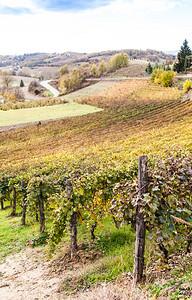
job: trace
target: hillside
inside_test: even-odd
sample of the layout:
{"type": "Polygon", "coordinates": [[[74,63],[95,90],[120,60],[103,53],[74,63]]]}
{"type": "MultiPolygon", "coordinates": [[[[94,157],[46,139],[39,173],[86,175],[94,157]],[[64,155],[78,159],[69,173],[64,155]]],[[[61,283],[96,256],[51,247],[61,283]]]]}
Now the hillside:
{"type": "Polygon", "coordinates": [[[172,54],[168,54],[161,52],[163,51],[149,50],[124,49],[122,50],[106,51],[88,54],[86,53],[64,52],[66,53],[33,53],[15,56],[8,55],[4,56],[0,55],[0,67],[14,66],[27,67],[33,68],[36,67],[60,67],[66,64],[69,65],[76,66],[80,63],[86,62],[90,62],[104,60],[108,59],[115,54],[120,53],[127,53],[131,59],[148,60],[154,62],[161,62],[162,60],[166,60],[166,58],[170,59],[174,59],[176,57],[172,54]]]}
{"type": "Polygon", "coordinates": [[[0,178],[1,204],[8,208],[0,210],[1,258],[7,257],[0,267],[2,282],[1,289],[6,297],[19,297],[26,294],[29,299],[33,299],[41,293],[42,299],[49,297],[56,299],[97,299],[106,296],[106,300],[124,299],[170,299],[190,299],[192,290],[191,281],[191,273],[192,265],[190,249],[191,242],[190,238],[191,184],[191,169],[192,107],[191,101],[182,97],[182,91],[175,87],[166,88],[152,83],[149,78],[132,78],[114,81],[112,85],[108,80],[97,83],[87,90],[82,89],[68,96],[80,104],[87,104],[102,110],[92,114],[38,123],[28,126],[0,132],[0,178]],[[135,163],[139,154],[147,154],[149,159],[149,176],[152,195],[156,196],[154,203],[148,194],[145,202],[150,204],[146,213],[146,221],[150,226],[147,231],[144,274],[146,278],[145,284],[135,288],[133,284],[133,263],[135,236],[134,223],[126,223],[135,213],[134,201],[138,194],[137,185],[137,173],[135,163]],[[72,256],[70,236],[73,215],[77,215],[78,245],[76,254],[72,256]],[[41,231],[42,221],[40,202],[44,201],[45,232],[41,231]],[[26,225],[21,225],[21,209],[27,204],[26,225]],[[13,215],[13,208],[9,206],[11,198],[17,202],[17,213],[13,215]],[[54,256],[47,263],[46,256],[56,248],[54,256]],[[68,180],[73,183],[70,198],[67,184],[68,180]],[[173,213],[182,223],[173,221],[173,213]],[[165,244],[165,250],[160,242],[165,244]]]}
{"type": "Polygon", "coordinates": [[[82,117],[76,117],[71,119],[55,121],[50,123],[43,124],[38,130],[36,126],[23,128],[15,132],[1,132],[0,151],[0,157],[3,165],[12,164],[33,160],[33,157],[38,158],[42,158],[51,155],[74,152],[72,154],[80,155],[84,155],[97,158],[104,155],[105,159],[111,159],[110,154],[117,159],[122,159],[127,155],[138,154],[143,152],[152,154],[176,147],[186,146],[190,144],[190,130],[192,106],[190,101],[181,102],[180,98],[182,92],[174,88],[164,88],[160,86],[153,85],[148,79],[130,79],[111,88],[106,92],[78,100],[78,102],[104,108],[104,111],[82,117]]]}

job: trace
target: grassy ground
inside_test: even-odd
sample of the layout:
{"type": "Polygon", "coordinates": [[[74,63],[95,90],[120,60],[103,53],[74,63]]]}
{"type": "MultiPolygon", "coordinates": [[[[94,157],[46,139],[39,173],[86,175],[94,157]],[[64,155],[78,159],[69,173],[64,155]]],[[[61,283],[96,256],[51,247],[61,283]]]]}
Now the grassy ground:
{"type": "Polygon", "coordinates": [[[52,119],[62,118],[69,117],[84,115],[92,113],[99,111],[101,111],[102,110],[88,105],[82,105],[75,103],[66,103],[68,104],[63,104],[59,105],[42,107],[30,108],[15,110],[4,111],[0,111],[0,126],[6,126],[25,123],[40,121],[52,119]]]}
{"type": "Polygon", "coordinates": [[[21,218],[20,216],[12,217],[7,217],[9,216],[11,212],[11,208],[1,211],[0,212],[0,259],[11,253],[15,253],[21,250],[25,245],[27,241],[35,236],[38,232],[38,227],[36,223],[34,226],[25,225],[27,226],[21,226],[20,221],[21,223],[21,218]]]}
{"type": "MultiPolygon", "coordinates": [[[[192,254],[176,253],[169,258],[169,265],[162,264],[157,252],[156,255],[153,248],[146,239],[145,273],[146,279],[145,287],[139,286],[139,290],[133,287],[132,277],[133,267],[135,236],[134,230],[129,226],[123,226],[118,230],[111,218],[107,218],[102,221],[102,225],[96,227],[95,232],[96,239],[92,242],[89,230],[82,225],[78,225],[78,239],[79,249],[76,256],[71,261],[71,257],[68,253],[69,241],[69,235],[65,236],[60,244],[57,248],[54,257],[50,262],[50,266],[55,278],[63,272],[63,278],[59,286],[59,293],[67,299],[94,299],[96,295],[101,295],[105,292],[106,299],[153,299],[162,299],[160,297],[167,297],[164,299],[191,299],[192,285],[191,281],[192,263],[192,254]],[[83,292],[86,290],[86,298],[83,292]],[[111,297],[115,295],[120,298],[111,297]],[[123,294],[126,298],[121,298],[123,294]],[[113,285],[109,284],[113,281],[113,285]]],[[[13,217],[7,217],[11,212],[11,208],[0,211],[0,261],[8,255],[16,253],[23,249],[33,246],[41,246],[38,251],[40,257],[45,257],[46,241],[46,235],[39,234],[39,223],[28,217],[26,226],[21,226],[20,221],[21,216],[13,217]]],[[[49,221],[46,226],[48,232],[50,228],[51,224],[49,221]]],[[[17,208],[18,213],[21,208],[17,208]]]]}

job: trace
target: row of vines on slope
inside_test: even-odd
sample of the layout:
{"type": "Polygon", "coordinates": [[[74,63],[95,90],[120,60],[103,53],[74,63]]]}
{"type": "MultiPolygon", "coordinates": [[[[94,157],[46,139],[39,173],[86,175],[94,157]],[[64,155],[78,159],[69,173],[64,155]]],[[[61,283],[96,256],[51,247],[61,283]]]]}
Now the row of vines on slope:
{"type": "Polygon", "coordinates": [[[81,165],[67,165],[47,166],[40,165],[31,170],[24,170],[18,174],[2,172],[0,176],[0,198],[3,209],[3,202],[10,199],[10,195],[22,208],[22,224],[25,224],[25,219],[26,211],[30,214],[37,218],[38,212],[40,220],[40,231],[43,232],[45,228],[45,219],[52,219],[52,226],[49,235],[49,249],[51,254],[54,251],[55,247],[61,240],[63,235],[68,231],[72,230],[76,224],[82,224],[92,229],[92,235],[94,238],[94,229],[98,221],[101,221],[103,217],[111,215],[117,224],[132,224],[133,229],[135,225],[136,206],[140,206],[145,217],[145,222],[148,233],[148,237],[154,241],[156,246],[160,248],[164,254],[164,259],[167,260],[173,246],[182,249],[189,251],[192,240],[191,228],[192,220],[192,157],[190,153],[179,152],[181,153],[167,155],[164,159],[153,158],[149,159],[148,168],[148,181],[147,192],[142,197],[138,197],[138,179],[137,160],[132,160],[129,164],[109,165],[101,167],[81,165]]]}

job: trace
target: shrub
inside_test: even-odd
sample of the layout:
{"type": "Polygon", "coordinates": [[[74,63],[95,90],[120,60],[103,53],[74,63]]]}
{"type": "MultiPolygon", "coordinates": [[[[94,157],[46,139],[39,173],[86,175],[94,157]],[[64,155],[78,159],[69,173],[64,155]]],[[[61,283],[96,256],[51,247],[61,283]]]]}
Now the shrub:
{"type": "Polygon", "coordinates": [[[169,70],[170,71],[165,71],[162,69],[157,68],[155,69],[154,69],[151,76],[151,80],[152,82],[157,84],[161,84],[166,87],[170,87],[171,86],[173,82],[173,78],[175,77],[175,73],[174,72],[169,70]]]}
{"type": "Polygon", "coordinates": [[[11,90],[5,90],[4,94],[3,96],[6,101],[5,102],[7,102],[7,101],[10,102],[23,101],[24,99],[25,98],[23,93],[20,88],[16,87],[18,88],[14,88],[11,90]]]}
{"type": "Polygon", "coordinates": [[[170,87],[173,83],[173,78],[175,77],[175,73],[172,71],[169,70],[167,71],[162,72],[161,76],[160,77],[161,84],[166,87],[170,87]]]}
{"type": "Polygon", "coordinates": [[[160,84],[161,82],[161,78],[160,80],[161,76],[161,74],[165,71],[163,69],[155,68],[152,73],[151,77],[151,81],[154,83],[160,84]]]}
{"type": "Polygon", "coordinates": [[[186,80],[184,84],[183,85],[183,91],[186,93],[192,88],[192,84],[191,80],[186,80]]]}
{"type": "Polygon", "coordinates": [[[109,63],[111,71],[115,71],[115,70],[119,69],[128,65],[128,54],[124,53],[119,53],[121,54],[117,54],[113,56],[112,56],[109,63]]]}
{"type": "Polygon", "coordinates": [[[61,77],[63,75],[64,75],[69,73],[68,66],[66,65],[61,67],[59,72],[61,77]]]}
{"type": "Polygon", "coordinates": [[[98,74],[99,76],[103,75],[106,71],[106,66],[104,61],[101,61],[101,62],[98,69],[98,74]]]}
{"type": "Polygon", "coordinates": [[[59,87],[62,92],[63,93],[70,92],[75,90],[79,88],[81,84],[85,79],[85,77],[81,70],[73,69],[70,73],[61,77],[60,76],[59,83],[59,87]]]}
{"type": "Polygon", "coordinates": [[[95,77],[97,77],[97,68],[95,64],[93,64],[90,71],[90,76],[95,77]]]}

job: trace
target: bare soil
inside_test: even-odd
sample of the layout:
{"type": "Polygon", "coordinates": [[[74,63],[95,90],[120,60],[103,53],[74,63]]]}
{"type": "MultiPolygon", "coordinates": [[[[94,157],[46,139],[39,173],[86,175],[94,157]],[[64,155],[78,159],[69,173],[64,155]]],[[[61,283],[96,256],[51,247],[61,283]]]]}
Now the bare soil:
{"type": "Polygon", "coordinates": [[[49,261],[46,260],[45,255],[43,255],[44,251],[42,248],[37,249],[29,248],[17,254],[8,256],[3,263],[0,264],[0,300],[20,300],[25,299],[29,300],[52,299],[74,299],[65,295],[67,294],[60,288],[63,280],[67,277],[72,277],[76,275],[78,271],[83,269],[84,266],[96,260],[100,255],[100,253],[93,251],[86,252],[80,249],[78,252],[76,257],[72,259],[68,253],[61,257],[58,257],[49,261]]]}
{"type": "Polygon", "coordinates": [[[7,257],[4,263],[0,265],[0,296],[1,300],[17,300],[26,299],[30,300],[39,299],[61,299],[61,295],[57,293],[59,282],[62,280],[63,274],[55,276],[49,273],[49,264],[51,263],[42,260],[40,251],[32,249],[27,249],[27,251],[23,251],[16,255],[7,257]]]}
{"type": "MultiPolygon", "coordinates": [[[[68,253],[61,257],[47,261],[42,255],[43,252],[41,248],[37,249],[28,248],[27,250],[23,250],[19,254],[11,255],[0,265],[0,300],[37,300],[48,299],[59,300],[63,299],[80,300],[129,300],[133,300],[147,299],[144,294],[139,293],[133,286],[132,275],[128,274],[122,275],[121,283],[117,282],[113,283],[104,283],[94,287],[86,288],[79,290],[78,289],[73,293],[67,293],[67,290],[64,290],[63,285],[64,280],[68,282],[68,278],[74,278],[85,269],[90,266],[102,255],[94,250],[90,251],[79,250],[76,257],[72,259],[68,253]]],[[[70,288],[76,290],[72,280],[70,288]]]]}

